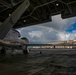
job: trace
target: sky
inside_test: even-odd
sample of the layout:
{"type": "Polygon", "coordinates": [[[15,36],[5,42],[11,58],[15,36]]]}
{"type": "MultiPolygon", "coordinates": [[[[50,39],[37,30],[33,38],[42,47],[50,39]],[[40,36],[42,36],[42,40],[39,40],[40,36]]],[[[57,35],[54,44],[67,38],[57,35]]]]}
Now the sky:
{"type": "Polygon", "coordinates": [[[56,16],[52,16],[52,21],[50,22],[40,24],[26,27],[21,28],[17,29],[20,33],[21,35],[21,37],[25,37],[28,38],[30,44],[44,44],[57,41],[72,40],[76,40],[76,17],[75,17],[64,19],[61,18],[61,15],[54,15],[56,16]]]}

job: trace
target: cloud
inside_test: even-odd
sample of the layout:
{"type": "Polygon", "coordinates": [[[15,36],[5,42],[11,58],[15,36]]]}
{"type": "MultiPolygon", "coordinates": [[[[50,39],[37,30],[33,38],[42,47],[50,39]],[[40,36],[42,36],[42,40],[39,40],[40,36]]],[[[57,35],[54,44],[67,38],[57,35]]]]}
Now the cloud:
{"type": "Polygon", "coordinates": [[[66,19],[62,19],[61,16],[62,15],[55,15],[57,16],[52,16],[52,22],[47,23],[43,24],[39,24],[42,26],[52,27],[54,29],[60,31],[65,31],[68,27],[69,26],[74,23],[75,23],[76,19],[76,17],[66,19]]]}
{"type": "Polygon", "coordinates": [[[69,33],[70,32],[66,32],[67,28],[70,27],[74,22],[75,24],[76,18],[76,17],[72,18],[65,19],[61,19],[61,15],[56,15],[58,16],[53,16],[52,18],[52,22],[45,23],[37,25],[27,27],[19,29],[20,32],[22,37],[24,37],[28,38],[30,43],[46,43],[54,41],[70,40],[72,40],[76,39],[76,32],[74,29],[73,32],[69,33]]]}
{"type": "Polygon", "coordinates": [[[31,26],[29,27],[23,28],[20,33],[21,33],[21,36],[24,37],[28,38],[31,44],[32,43],[47,43],[53,41],[57,41],[58,39],[57,32],[50,28],[43,28],[36,26],[31,26]]]}
{"type": "Polygon", "coordinates": [[[43,33],[40,31],[34,31],[27,33],[29,34],[31,38],[36,37],[40,38],[41,36],[42,38],[43,33]]]}
{"type": "Polygon", "coordinates": [[[58,33],[58,34],[60,41],[69,40],[76,40],[76,31],[74,31],[71,33],[66,32],[62,34],[63,33],[58,33]]]}
{"type": "Polygon", "coordinates": [[[69,38],[70,34],[68,33],[58,33],[58,34],[60,41],[69,40],[69,38]]]}

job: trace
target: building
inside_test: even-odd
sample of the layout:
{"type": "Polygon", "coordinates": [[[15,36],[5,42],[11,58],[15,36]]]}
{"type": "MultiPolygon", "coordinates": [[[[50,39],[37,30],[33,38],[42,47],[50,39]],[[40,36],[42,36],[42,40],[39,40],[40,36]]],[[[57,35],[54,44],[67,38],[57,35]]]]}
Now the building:
{"type": "Polygon", "coordinates": [[[54,46],[45,46],[45,48],[54,48],[58,49],[58,48],[62,49],[66,48],[73,49],[71,48],[75,49],[76,47],[76,46],[73,46],[76,44],[76,40],[67,40],[69,41],[64,41],[52,42],[51,42],[47,44],[52,44],[54,46]],[[57,46],[56,47],[56,45],[57,45],[57,46]],[[58,45],[59,45],[59,46],[58,47],[58,45]]]}

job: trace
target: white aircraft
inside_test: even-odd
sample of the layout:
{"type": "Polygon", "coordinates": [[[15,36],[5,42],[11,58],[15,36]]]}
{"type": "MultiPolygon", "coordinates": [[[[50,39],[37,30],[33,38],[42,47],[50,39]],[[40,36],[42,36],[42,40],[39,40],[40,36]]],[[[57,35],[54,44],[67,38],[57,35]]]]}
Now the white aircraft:
{"type": "MultiPolygon", "coordinates": [[[[19,47],[23,45],[24,46],[23,49],[24,49],[25,45],[27,42],[26,42],[27,40],[25,40],[23,39],[23,40],[18,39],[19,37],[17,35],[14,35],[15,33],[12,33],[9,35],[9,34],[8,34],[8,40],[7,39],[5,39],[5,36],[6,36],[6,38],[7,38],[7,36],[6,36],[7,34],[10,31],[10,29],[12,29],[13,27],[25,11],[29,7],[30,3],[29,0],[24,0],[24,2],[23,3],[22,2],[20,6],[17,7],[12,13],[7,14],[8,15],[7,19],[0,25],[0,45],[2,47],[3,50],[0,51],[4,52],[4,48],[7,49],[5,47],[9,48],[10,47],[10,48],[17,48],[17,45],[19,47]],[[11,38],[10,38],[10,35],[12,35],[11,38]],[[14,36],[12,37],[12,36],[14,36]],[[13,38],[13,37],[15,37],[13,38]],[[10,39],[12,39],[10,40],[10,39]]],[[[25,51],[24,52],[25,52],[25,51]]]]}
{"type": "Polygon", "coordinates": [[[0,40],[0,47],[2,47],[1,52],[2,53],[6,52],[4,51],[7,50],[11,49],[13,51],[16,49],[23,50],[24,55],[26,52],[27,54],[27,48],[26,44],[28,44],[28,39],[26,38],[23,38],[19,39],[8,39],[0,40]]]}
{"type": "Polygon", "coordinates": [[[7,50],[12,49],[13,52],[15,48],[16,49],[23,50],[24,55],[26,53],[28,53],[26,44],[30,43],[29,42],[27,38],[23,37],[24,38],[18,38],[20,37],[20,33],[17,31],[13,29],[11,30],[10,31],[3,40],[0,40],[0,47],[2,47],[1,52],[2,53],[4,53],[6,49],[7,50]]]}

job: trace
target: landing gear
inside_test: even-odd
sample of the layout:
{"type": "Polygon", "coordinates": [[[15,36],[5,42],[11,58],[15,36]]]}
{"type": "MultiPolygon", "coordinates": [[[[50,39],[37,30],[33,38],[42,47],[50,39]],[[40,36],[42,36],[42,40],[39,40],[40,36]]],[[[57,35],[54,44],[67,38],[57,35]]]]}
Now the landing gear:
{"type": "Polygon", "coordinates": [[[2,46],[1,53],[1,54],[5,54],[6,52],[5,48],[3,47],[2,46]]]}
{"type": "Polygon", "coordinates": [[[24,54],[28,54],[28,50],[23,50],[23,54],[26,55],[24,54]]]}
{"type": "Polygon", "coordinates": [[[27,46],[23,46],[23,53],[24,55],[29,53],[28,48],[27,50],[27,46]]]}

